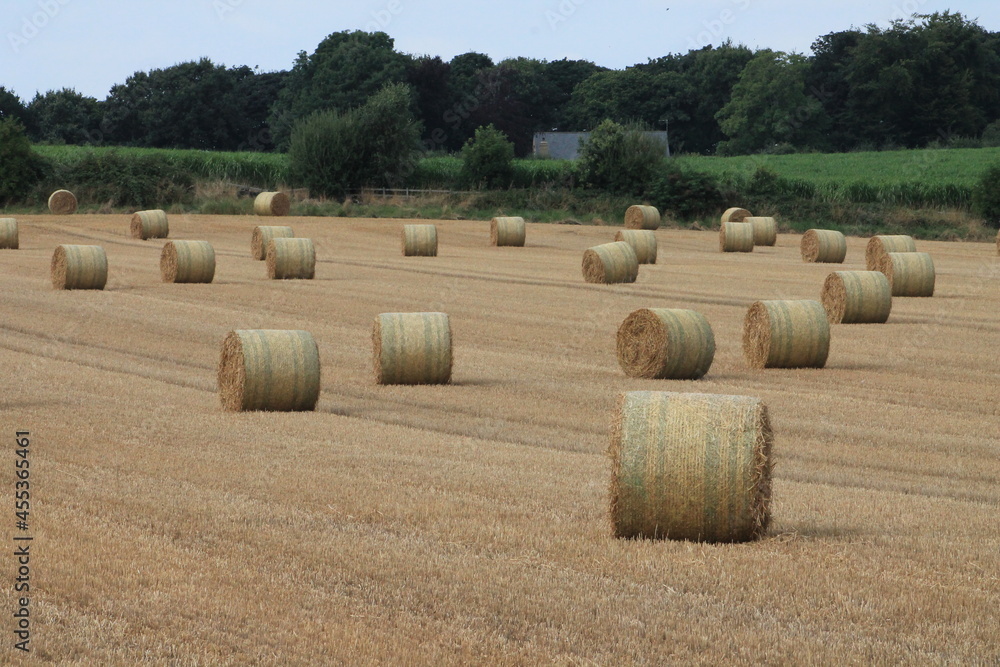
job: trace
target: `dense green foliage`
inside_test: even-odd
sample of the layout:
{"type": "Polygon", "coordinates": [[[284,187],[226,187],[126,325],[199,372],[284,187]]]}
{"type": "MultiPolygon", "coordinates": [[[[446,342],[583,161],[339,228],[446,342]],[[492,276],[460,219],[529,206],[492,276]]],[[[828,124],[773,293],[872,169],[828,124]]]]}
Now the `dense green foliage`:
{"type": "Polygon", "coordinates": [[[0,117],[0,206],[6,206],[9,202],[23,200],[41,178],[43,170],[42,160],[33,152],[20,121],[15,117],[0,117]]]}
{"type": "Polygon", "coordinates": [[[635,126],[625,126],[607,119],[594,129],[589,139],[581,148],[580,163],[581,177],[587,186],[615,193],[628,194],[639,194],[647,188],[665,156],[665,146],[661,141],[646,134],[635,126]]]}
{"type": "Polygon", "coordinates": [[[115,150],[100,153],[88,152],[82,159],[71,165],[55,165],[45,180],[43,192],[69,186],[80,201],[107,204],[114,207],[144,208],[161,207],[190,200],[194,192],[194,180],[189,173],[154,154],[135,156],[125,155],[115,150]]]}
{"type": "Polygon", "coordinates": [[[413,170],[419,138],[419,128],[410,111],[411,100],[408,87],[401,84],[391,84],[371,97],[363,106],[345,111],[320,111],[296,123],[292,131],[289,153],[290,176],[293,182],[306,186],[314,196],[342,198],[351,190],[365,186],[396,186],[402,184],[405,176],[413,170]]]}
{"type": "Polygon", "coordinates": [[[514,173],[513,163],[514,157],[514,147],[504,134],[492,125],[476,130],[475,135],[462,149],[462,166],[460,178],[465,187],[486,188],[510,188],[514,173]]]}
{"type": "Polygon", "coordinates": [[[992,165],[982,173],[973,191],[973,206],[975,211],[993,227],[1000,227],[1000,161],[992,165]]]}

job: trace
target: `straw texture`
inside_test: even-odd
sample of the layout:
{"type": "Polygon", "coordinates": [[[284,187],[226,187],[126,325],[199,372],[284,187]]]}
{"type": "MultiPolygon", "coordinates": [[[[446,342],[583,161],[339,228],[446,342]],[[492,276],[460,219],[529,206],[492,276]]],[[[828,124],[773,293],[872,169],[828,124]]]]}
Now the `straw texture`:
{"type": "Polygon", "coordinates": [[[315,275],[315,250],[312,240],[300,238],[274,238],[268,243],[266,257],[267,272],[270,279],[313,279],[315,275]]]}
{"type": "Polygon", "coordinates": [[[625,229],[636,230],[655,230],[659,228],[661,224],[661,215],[657,208],[652,206],[640,205],[632,205],[627,210],[625,216],[624,223],[625,229]]]}
{"type": "Polygon", "coordinates": [[[57,190],[51,194],[48,200],[48,207],[51,213],[58,215],[66,215],[75,213],[78,207],[78,203],[76,197],[72,192],[65,190],[57,190]]]}
{"type": "Polygon", "coordinates": [[[203,241],[170,241],[165,244],[161,253],[160,266],[162,281],[170,283],[211,283],[214,278],[216,267],[216,260],[214,250],[210,243],[203,241]]]}
{"type": "Polygon", "coordinates": [[[283,226],[256,226],[252,234],[251,245],[251,254],[254,259],[261,260],[265,260],[268,243],[273,239],[278,238],[294,238],[295,234],[291,227],[283,226]]]}
{"type": "Polygon", "coordinates": [[[746,218],[751,216],[750,211],[742,208],[735,207],[727,209],[722,215],[720,223],[733,222],[743,222],[746,218]]]}
{"type": "Polygon", "coordinates": [[[842,263],[846,257],[847,249],[846,237],[840,231],[812,229],[806,232],[803,236],[801,242],[801,255],[804,262],[823,263],[842,263]]]}
{"type": "Polygon", "coordinates": [[[0,249],[19,249],[19,230],[17,220],[13,218],[0,218],[0,249]]]}
{"type": "Polygon", "coordinates": [[[906,235],[877,235],[870,238],[866,248],[866,266],[869,271],[879,271],[880,262],[885,255],[890,252],[916,252],[916,246],[913,237],[906,235]]]}
{"type": "Polygon", "coordinates": [[[817,301],[801,300],[797,301],[757,301],[750,307],[744,321],[743,343],[744,355],[751,368],[798,368],[807,367],[822,368],[827,361],[830,342],[830,327],[824,307],[817,301]]]}
{"type": "Polygon", "coordinates": [[[304,331],[258,330],[235,330],[224,338],[218,372],[218,391],[223,408],[228,411],[313,411],[319,398],[321,374],[318,348],[311,334],[304,331]]]}
{"type": "Polygon", "coordinates": [[[821,300],[830,323],[883,323],[888,320],[892,304],[891,287],[887,278],[883,273],[875,271],[842,271],[829,274],[824,283],[821,295],[821,300]]]}
{"type": "Polygon", "coordinates": [[[776,220],[772,217],[760,217],[748,216],[743,222],[752,224],[754,233],[754,246],[773,246],[776,244],[777,232],[776,220]]]}
{"type": "Polygon", "coordinates": [[[144,240],[150,239],[167,238],[169,234],[169,229],[167,215],[164,210],[149,210],[147,211],[141,211],[133,214],[130,224],[130,233],[133,238],[144,240]]]}
{"type": "Polygon", "coordinates": [[[51,263],[51,278],[54,289],[83,290],[88,289],[103,290],[107,282],[108,272],[108,265],[105,250],[99,246],[67,245],[58,245],[55,251],[51,263]]]}
{"type": "Polygon", "coordinates": [[[289,213],[291,204],[289,196],[283,192],[263,192],[256,197],[254,203],[254,212],[259,216],[285,216],[289,213]]]}
{"type": "Polygon", "coordinates": [[[446,384],[450,382],[452,367],[452,341],[449,316],[444,313],[384,313],[375,318],[372,335],[373,345],[373,363],[376,382],[380,384],[446,384]]]}
{"type": "Polygon", "coordinates": [[[501,246],[524,247],[526,238],[526,228],[524,219],[521,217],[496,217],[491,220],[490,226],[491,232],[491,244],[494,246],[501,246]]]}
{"type": "Polygon", "coordinates": [[[714,359],[715,343],[713,332],[707,319],[696,311],[680,309],[639,309],[630,314],[623,322],[617,333],[617,355],[619,363],[627,376],[652,379],[699,379],[707,373],[714,359]]]}
{"type": "Polygon", "coordinates": [[[936,275],[935,268],[931,257],[928,253],[920,252],[890,252],[882,256],[879,261],[878,270],[886,275],[891,287],[892,296],[909,297],[932,297],[934,292],[936,275]]]}
{"type": "Polygon", "coordinates": [[[642,391],[622,394],[613,422],[609,452],[611,460],[610,511],[613,534],[625,538],[661,538],[716,542],[744,542],[766,535],[770,520],[773,438],[767,408],[759,399],[753,397],[642,391]]]}
{"type": "Polygon", "coordinates": [[[623,241],[604,244],[586,250],[583,257],[582,270],[586,282],[610,284],[615,283],[633,283],[638,277],[638,261],[635,252],[629,243],[623,241]]]}
{"type": "Polygon", "coordinates": [[[754,229],[753,225],[743,222],[723,222],[720,228],[720,252],[752,252],[754,248],[754,229]]]}
{"type": "Polygon", "coordinates": [[[655,264],[657,260],[657,242],[655,232],[647,230],[623,230],[617,232],[614,240],[617,242],[625,242],[632,246],[639,264],[655,264]]]}
{"type": "Polygon", "coordinates": [[[403,226],[402,235],[402,251],[404,256],[437,256],[438,244],[436,225],[427,224],[408,224],[403,226]]]}

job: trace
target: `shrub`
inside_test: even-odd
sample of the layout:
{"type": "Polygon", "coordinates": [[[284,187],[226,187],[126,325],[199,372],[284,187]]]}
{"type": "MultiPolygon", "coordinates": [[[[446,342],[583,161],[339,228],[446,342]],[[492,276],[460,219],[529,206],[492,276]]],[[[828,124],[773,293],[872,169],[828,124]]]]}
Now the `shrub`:
{"type": "Polygon", "coordinates": [[[647,190],[646,195],[650,201],[662,211],[668,211],[681,220],[690,220],[701,217],[711,216],[723,207],[724,200],[715,177],[708,174],[691,170],[682,170],[671,162],[666,167],[661,168],[647,190]]]}
{"type": "Polygon", "coordinates": [[[42,177],[45,165],[44,160],[33,152],[22,125],[17,119],[0,119],[0,207],[12,202],[24,200],[38,183],[42,177]]]}
{"type": "Polygon", "coordinates": [[[404,84],[394,84],[385,87],[362,106],[342,113],[334,111],[318,112],[297,123],[293,129],[289,157],[291,176],[294,182],[306,186],[313,196],[323,196],[341,199],[351,190],[367,186],[396,186],[415,170],[420,129],[410,110],[410,88],[404,84]]]}
{"type": "Polygon", "coordinates": [[[510,187],[514,174],[514,144],[507,139],[505,134],[491,124],[486,127],[480,127],[475,131],[475,135],[462,148],[462,167],[460,179],[465,187],[486,188],[494,189],[510,187]]]}
{"type": "Polygon", "coordinates": [[[987,126],[981,136],[981,142],[983,147],[1000,147],[1000,120],[997,120],[987,126]]]}
{"type": "Polygon", "coordinates": [[[583,180],[587,186],[621,194],[640,194],[648,188],[664,159],[665,147],[662,141],[644,134],[636,126],[627,127],[610,120],[604,120],[591,134],[588,141],[581,147],[580,160],[583,180]]]}
{"type": "Polygon", "coordinates": [[[190,201],[194,191],[194,180],[189,174],[161,157],[150,155],[139,156],[122,154],[115,150],[104,152],[90,152],[74,164],[56,168],[47,180],[48,189],[64,187],[72,190],[81,201],[107,203],[115,207],[159,207],[190,201]]]}
{"type": "Polygon", "coordinates": [[[975,212],[983,217],[991,227],[1000,227],[1000,163],[995,163],[985,170],[974,188],[972,200],[975,212]]]}

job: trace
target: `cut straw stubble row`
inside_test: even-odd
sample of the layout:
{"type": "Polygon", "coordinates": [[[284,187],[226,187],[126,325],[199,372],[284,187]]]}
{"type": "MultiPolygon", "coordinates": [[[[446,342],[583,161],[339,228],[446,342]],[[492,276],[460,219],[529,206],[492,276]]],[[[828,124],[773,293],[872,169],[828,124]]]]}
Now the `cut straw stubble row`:
{"type": "MultiPolygon", "coordinates": [[[[229,333],[223,341],[218,371],[218,391],[223,408],[228,411],[314,411],[320,393],[321,369],[318,348],[312,335],[305,331],[263,330],[237,330],[229,333]]],[[[372,333],[374,379],[381,385],[415,385],[448,384],[451,379],[453,360],[450,320],[446,313],[384,313],[375,318],[372,333]]]]}

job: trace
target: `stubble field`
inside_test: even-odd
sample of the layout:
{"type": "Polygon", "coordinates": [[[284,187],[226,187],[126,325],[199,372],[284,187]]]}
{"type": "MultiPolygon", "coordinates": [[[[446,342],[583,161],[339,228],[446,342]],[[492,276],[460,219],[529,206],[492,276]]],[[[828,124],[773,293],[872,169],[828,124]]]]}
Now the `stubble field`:
{"type": "MultiPolygon", "coordinates": [[[[748,255],[719,254],[715,232],[659,230],[659,264],[643,267],[634,286],[588,286],[579,273],[584,249],[613,239],[613,228],[529,225],[527,248],[490,248],[488,222],[440,221],[438,258],[404,258],[399,253],[399,220],[170,216],[171,239],[208,240],[217,250],[218,269],[212,285],[168,285],[159,281],[160,242],[128,239],[128,216],[21,217],[21,250],[0,252],[0,409],[5,551],[13,551],[14,431],[32,433],[32,660],[72,664],[131,664],[144,660],[177,664],[337,664],[995,663],[1000,657],[1000,425],[997,391],[1000,368],[1000,268],[994,244],[917,242],[938,266],[937,293],[930,299],[895,299],[888,325],[835,325],[826,369],[750,371],[741,355],[743,314],[755,299],[816,298],[832,270],[863,269],[865,239],[851,238],[845,265],[802,264],[794,234],[748,255]],[[739,546],[618,540],[611,537],[607,511],[609,426],[618,394],[631,389],[758,395],[771,408],[776,458],[772,528],[764,540],[739,546]],[[216,394],[216,364],[228,330],[308,329],[319,343],[324,387],[315,413],[224,413],[216,394]],[[708,316],[718,349],[708,377],[698,382],[635,380],[624,377],[615,358],[615,331],[629,312],[642,307],[691,307],[708,316]],[[438,310],[450,313],[455,347],[453,383],[436,387],[380,387],[373,382],[370,336],[373,318],[381,312],[438,310]],[[249,258],[250,233],[256,224],[287,224],[316,243],[318,263],[314,281],[268,281],[263,263],[249,258]],[[111,266],[104,292],[56,292],[49,283],[49,260],[59,243],[103,244],[111,266]]],[[[13,560],[7,557],[2,589],[3,662],[12,659],[13,560]]]]}

